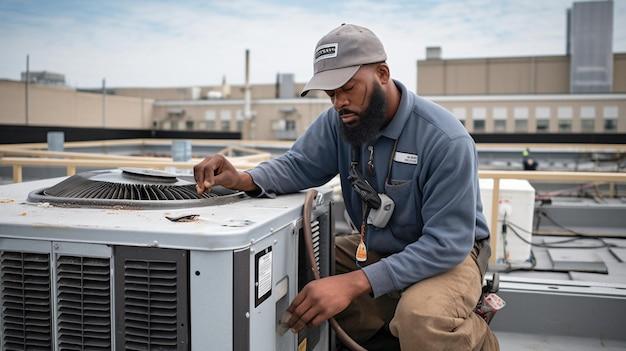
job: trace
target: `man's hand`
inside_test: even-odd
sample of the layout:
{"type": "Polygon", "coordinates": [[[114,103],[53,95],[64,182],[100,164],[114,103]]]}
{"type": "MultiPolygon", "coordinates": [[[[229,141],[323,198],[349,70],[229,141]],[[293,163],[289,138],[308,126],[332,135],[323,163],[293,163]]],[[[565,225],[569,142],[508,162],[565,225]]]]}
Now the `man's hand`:
{"type": "Polygon", "coordinates": [[[364,293],[371,291],[371,287],[367,278],[363,272],[359,270],[353,272],[325,278],[308,283],[294,299],[291,304],[288,310],[292,315],[288,322],[288,326],[296,333],[300,331],[308,325],[318,326],[325,321],[331,318],[348,307],[352,300],[364,293]]]}
{"type": "Polygon", "coordinates": [[[215,185],[220,185],[230,189],[248,191],[252,191],[258,189],[252,180],[251,176],[247,173],[238,171],[223,155],[217,154],[206,158],[198,164],[194,166],[194,177],[197,184],[196,187],[198,193],[200,194],[211,189],[215,185]]]}

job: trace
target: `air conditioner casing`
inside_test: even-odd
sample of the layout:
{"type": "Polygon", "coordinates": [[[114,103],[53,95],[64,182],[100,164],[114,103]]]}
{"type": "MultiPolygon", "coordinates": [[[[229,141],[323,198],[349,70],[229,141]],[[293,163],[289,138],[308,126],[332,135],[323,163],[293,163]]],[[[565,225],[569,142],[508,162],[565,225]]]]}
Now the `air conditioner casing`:
{"type": "MultiPolygon", "coordinates": [[[[303,252],[301,236],[304,193],[280,196],[275,199],[259,199],[245,198],[237,202],[213,206],[176,209],[74,208],[26,202],[29,191],[57,184],[62,178],[0,186],[0,338],[3,350],[38,347],[51,350],[70,350],[83,345],[99,350],[297,350],[306,343],[306,350],[327,350],[332,343],[328,324],[309,329],[299,335],[278,332],[277,322],[301,286],[311,278],[303,252]],[[197,213],[198,218],[190,222],[173,222],[165,218],[197,213]]],[[[332,189],[320,188],[312,216],[316,257],[322,275],[331,274],[333,259],[332,189]]]]}
{"type": "MultiPolygon", "coordinates": [[[[527,180],[507,179],[501,179],[500,183],[498,223],[496,232],[497,242],[496,249],[492,248],[492,255],[495,254],[496,262],[502,263],[506,261],[513,264],[527,262],[531,256],[531,246],[528,242],[532,242],[532,228],[534,211],[535,195],[535,190],[527,180]],[[505,218],[505,213],[507,222],[515,226],[517,232],[524,240],[520,239],[509,227],[507,230],[505,236],[503,236],[502,229],[502,225],[505,218]],[[505,258],[505,245],[508,257],[505,258]]],[[[480,179],[479,183],[484,214],[489,225],[491,222],[493,183],[493,179],[480,179]]]]}

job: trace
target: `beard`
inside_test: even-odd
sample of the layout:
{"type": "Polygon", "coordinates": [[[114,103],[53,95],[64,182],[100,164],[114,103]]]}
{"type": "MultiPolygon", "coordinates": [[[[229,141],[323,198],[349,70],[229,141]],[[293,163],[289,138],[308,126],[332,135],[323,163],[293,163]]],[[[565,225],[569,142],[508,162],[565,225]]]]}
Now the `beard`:
{"type": "MultiPolygon", "coordinates": [[[[359,118],[358,123],[353,126],[348,126],[342,122],[341,124],[343,135],[348,142],[353,145],[360,145],[371,141],[379,132],[385,124],[386,99],[381,86],[375,83],[369,103],[367,107],[362,113],[358,114],[359,118]]],[[[345,109],[339,110],[339,115],[353,113],[355,112],[345,109]]]]}

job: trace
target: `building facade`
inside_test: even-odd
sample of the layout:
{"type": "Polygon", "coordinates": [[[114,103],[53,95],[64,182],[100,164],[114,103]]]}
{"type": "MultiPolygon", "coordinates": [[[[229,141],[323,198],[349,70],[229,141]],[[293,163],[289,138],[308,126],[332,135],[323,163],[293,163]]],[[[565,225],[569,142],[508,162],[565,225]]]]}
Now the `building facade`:
{"type": "Polygon", "coordinates": [[[593,1],[588,2],[576,2],[567,14],[566,55],[495,58],[442,59],[441,47],[426,47],[426,59],[417,61],[417,93],[435,101],[451,111],[472,133],[626,133],[626,53],[612,53],[613,1],[593,1]]]}
{"type": "Polygon", "coordinates": [[[558,95],[546,94],[541,95],[441,96],[431,96],[427,97],[451,111],[471,133],[626,133],[626,94],[569,95],[563,94],[558,95]]]}
{"type": "Polygon", "coordinates": [[[251,103],[252,117],[249,121],[244,118],[244,100],[240,99],[218,100],[177,100],[155,101],[153,118],[156,128],[163,129],[182,130],[232,131],[241,132],[244,139],[263,140],[293,140],[303,133],[316,117],[331,106],[329,98],[294,98],[290,99],[253,99],[251,103]]]}
{"type": "Polygon", "coordinates": [[[0,80],[0,126],[13,124],[24,125],[112,128],[125,129],[144,129],[152,127],[153,104],[155,100],[135,97],[106,95],[82,92],[66,86],[61,86],[34,84],[29,84],[27,94],[24,82],[8,80],[0,80]]]}

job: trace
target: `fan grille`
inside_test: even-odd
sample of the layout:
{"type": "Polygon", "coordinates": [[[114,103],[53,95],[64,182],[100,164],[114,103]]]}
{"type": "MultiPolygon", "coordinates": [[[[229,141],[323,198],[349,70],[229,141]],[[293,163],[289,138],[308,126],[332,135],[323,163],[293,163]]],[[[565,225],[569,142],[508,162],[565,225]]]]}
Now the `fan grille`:
{"type": "Polygon", "coordinates": [[[45,195],[57,197],[92,199],[142,200],[181,200],[217,197],[219,194],[212,192],[206,192],[201,194],[197,194],[194,184],[179,185],[159,184],[146,183],[140,184],[130,184],[101,181],[95,181],[85,177],[82,174],[71,177],[43,191],[45,195]]]}
{"type": "Polygon", "coordinates": [[[127,176],[126,171],[111,170],[109,171],[96,171],[80,173],[70,177],[51,187],[32,192],[29,196],[29,201],[68,205],[87,206],[118,206],[141,207],[165,207],[169,208],[176,207],[203,206],[221,204],[241,198],[245,194],[220,187],[215,187],[210,191],[201,194],[197,193],[195,183],[173,177],[174,181],[163,182],[162,180],[139,179],[135,176],[127,176]]]}

